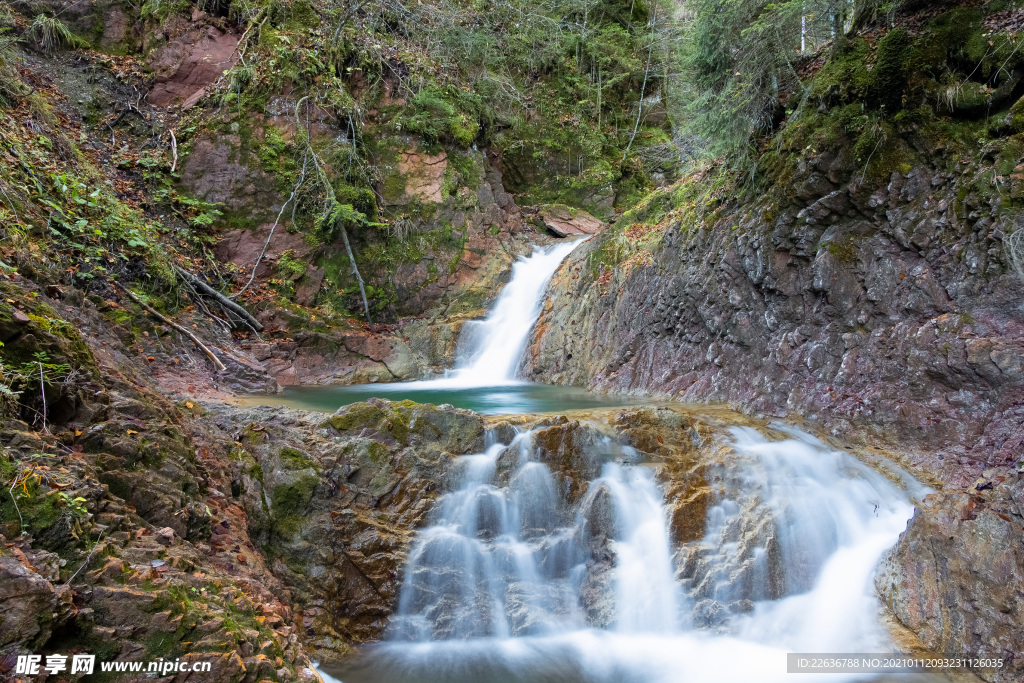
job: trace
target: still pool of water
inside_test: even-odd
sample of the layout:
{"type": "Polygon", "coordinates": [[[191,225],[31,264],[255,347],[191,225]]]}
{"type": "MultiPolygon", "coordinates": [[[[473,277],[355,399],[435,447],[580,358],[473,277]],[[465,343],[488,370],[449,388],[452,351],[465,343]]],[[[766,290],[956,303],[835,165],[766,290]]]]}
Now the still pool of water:
{"type": "Polygon", "coordinates": [[[489,415],[538,413],[616,407],[639,404],[640,400],[629,396],[596,394],[581,388],[528,383],[509,384],[485,387],[454,387],[442,380],[435,382],[386,383],[361,385],[288,387],[276,395],[254,395],[238,399],[245,405],[281,405],[301,409],[332,413],[344,406],[376,397],[395,401],[410,400],[420,403],[447,404],[489,415]]]}

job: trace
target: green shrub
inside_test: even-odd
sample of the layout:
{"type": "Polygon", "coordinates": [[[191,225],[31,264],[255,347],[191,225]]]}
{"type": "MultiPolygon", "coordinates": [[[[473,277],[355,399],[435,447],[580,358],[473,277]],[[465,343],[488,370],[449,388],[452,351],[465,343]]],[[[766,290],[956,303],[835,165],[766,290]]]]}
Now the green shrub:
{"type": "Polygon", "coordinates": [[[28,34],[39,49],[46,53],[50,53],[61,47],[87,47],[85,41],[72,34],[65,24],[58,18],[40,14],[35,19],[29,29],[28,34]]]}

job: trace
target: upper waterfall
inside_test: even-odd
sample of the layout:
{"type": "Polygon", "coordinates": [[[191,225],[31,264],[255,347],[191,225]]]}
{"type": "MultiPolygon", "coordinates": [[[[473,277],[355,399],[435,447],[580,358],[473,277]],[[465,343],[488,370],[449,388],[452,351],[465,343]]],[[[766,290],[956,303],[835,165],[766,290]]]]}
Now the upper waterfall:
{"type": "Polygon", "coordinates": [[[452,387],[481,387],[515,383],[515,374],[529,335],[541,312],[547,284],[562,262],[581,242],[573,241],[546,247],[536,246],[531,256],[519,258],[513,266],[511,279],[501,292],[488,316],[483,321],[472,321],[465,324],[459,342],[460,351],[455,370],[451,376],[437,382],[452,387]]]}

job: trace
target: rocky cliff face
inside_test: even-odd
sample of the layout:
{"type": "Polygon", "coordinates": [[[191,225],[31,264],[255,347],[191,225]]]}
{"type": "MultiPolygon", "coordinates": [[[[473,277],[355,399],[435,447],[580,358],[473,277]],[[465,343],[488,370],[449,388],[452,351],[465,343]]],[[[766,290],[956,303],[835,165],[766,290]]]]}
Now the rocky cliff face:
{"type": "Polygon", "coordinates": [[[824,155],[807,161],[790,202],[781,206],[731,203],[692,232],[679,223],[669,226],[657,251],[594,277],[602,242],[592,242],[576,252],[557,274],[527,357],[526,375],[609,390],[659,392],[686,400],[731,402],[764,414],[800,413],[839,432],[859,434],[909,450],[924,449],[915,464],[945,481],[966,486],[986,468],[1013,465],[1024,443],[1024,303],[1024,284],[1005,266],[998,195],[985,202],[975,195],[959,196],[971,174],[954,160],[895,173],[875,186],[829,172],[836,160],[824,155]]]}

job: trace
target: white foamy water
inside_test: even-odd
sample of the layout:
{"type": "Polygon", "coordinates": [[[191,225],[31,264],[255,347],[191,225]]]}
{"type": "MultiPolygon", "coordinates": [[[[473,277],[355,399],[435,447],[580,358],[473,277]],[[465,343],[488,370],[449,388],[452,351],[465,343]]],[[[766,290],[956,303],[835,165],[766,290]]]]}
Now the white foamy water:
{"type": "MultiPolygon", "coordinates": [[[[879,605],[872,588],[872,575],[883,552],[894,544],[912,513],[910,495],[848,454],[831,450],[814,438],[790,428],[791,438],[772,442],[750,428],[734,428],[731,433],[737,454],[729,472],[740,484],[723,487],[708,514],[705,538],[677,549],[672,547],[663,495],[649,468],[636,464],[631,450],[605,465],[576,506],[566,504],[562,477],[535,459],[529,433],[507,447],[496,443],[480,455],[463,457],[459,486],[440,501],[430,526],[421,532],[410,554],[398,608],[386,641],[337,674],[346,683],[377,681],[544,682],[635,682],[753,683],[876,680],[867,674],[786,674],[786,652],[886,652],[889,639],[876,621],[879,605]],[[712,599],[727,616],[708,628],[695,628],[694,613],[712,599]]],[[[900,681],[932,680],[919,677],[901,677],[900,681]]]]}
{"type": "Polygon", "coordinates": [[[458,341],[455,368],[448,371],[448,376],[438,379],[380,385],[381,394],[422,390],[451,389],[469,389],[483,387],[497,387],[521,384],[516,378],[516,372],[530,333],[540,315],[547,286],[558,267],[572,251],[585,240],[563,242],[547,247],[536,246],[530,256],[519,258],[513,265],[510,282],[502,289],[486,319],[478,321],[469,321],[464,324],[458,341]]]}
{"type": "Polygon", "coordinates": [[[541,312],[547,284],[562,262],[581,242],[563,242],[550,247],[537,247],[529,257],[519,259],[513,266],[510,282],[502,291],[485,320],[468,322],[464,325],[459,346],[464,350],[458,359],[454,374],[450,379],[454,386],[464,387],[481,386],[494,386],[515,382],[515,374],[529,335],[541,312]]]}

